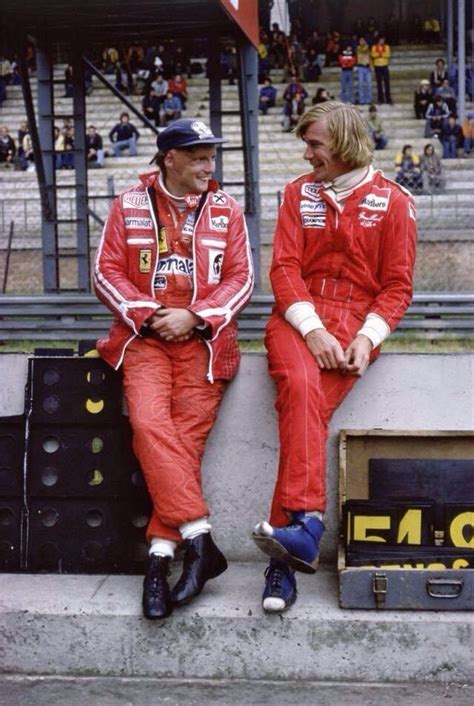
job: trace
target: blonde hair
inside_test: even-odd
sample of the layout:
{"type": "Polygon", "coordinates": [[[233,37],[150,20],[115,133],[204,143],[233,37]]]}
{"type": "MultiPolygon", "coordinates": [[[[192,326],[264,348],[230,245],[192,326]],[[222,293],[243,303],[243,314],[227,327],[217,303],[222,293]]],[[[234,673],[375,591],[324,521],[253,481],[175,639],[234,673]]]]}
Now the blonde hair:
{"type": "Polygon", "coordinates": [[[304,138],[305,132],[312,123],[323,120],[326,124],[330,135],[329,149],[332,155],[353,168],[367,166],[372,162],[374,149],[367,129],[361,115],[356,107],[334,100],[330,100],[316,105],[303,113],[296,126],[295,133],[297,137],[304,138]]]}

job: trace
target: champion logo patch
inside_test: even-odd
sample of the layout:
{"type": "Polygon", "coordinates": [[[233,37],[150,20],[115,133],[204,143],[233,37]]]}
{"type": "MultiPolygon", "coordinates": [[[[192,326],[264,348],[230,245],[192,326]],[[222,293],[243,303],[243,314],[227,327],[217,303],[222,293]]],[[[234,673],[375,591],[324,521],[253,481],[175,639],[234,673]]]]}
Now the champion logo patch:
{"type": "Polygon", "coordinates": [[[319,216],[307,215],[302,214],[302,223],[303,227],[308,228],[324,228],[326,224],[326,216],[324,215],[319,216]]]}
{"type": "Polygon", "coordinates": [[[122,200],[122,207],[130,207],[139,210],[148,210],[148,200],[146,192],[131,192],[123,195],[122,200]]]}
{"type": "Polygon", "coordinates": [[[134,229],[149,230],[153,229],[153,224],[151,218],[141,217],[125,217],[124,221],[126,229],[134,229]]]}
{"type": "Polygon", "coordinates": [[[230,208],[226,207],[211,206],[209,210],[209,223],[211,230],[222,232],[227,232],[230,218],[230,208]]]}
{"type": "Polygon", "coordinates": [[[380,188],[373,186],[372,191],[365,196],[363,200],[359,203],[359,207],[374,211],[382,211],[386,212],[388,209],[390,194],[390,188],[380,188]]]}

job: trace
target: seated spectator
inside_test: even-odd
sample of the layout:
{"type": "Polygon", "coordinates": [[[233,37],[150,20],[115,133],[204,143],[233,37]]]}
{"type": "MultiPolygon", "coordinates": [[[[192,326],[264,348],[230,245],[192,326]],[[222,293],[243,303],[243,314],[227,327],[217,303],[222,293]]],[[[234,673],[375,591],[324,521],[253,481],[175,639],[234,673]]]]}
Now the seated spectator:
{"type": "Polygon", "coordinates": [[[299,117],[305,111],[305,99],[309,96],[303,85],[298,80],[294,75],[286,88],[283,95],[283,130],[289,132],[298,121],[299,117]]]}
{"type": "Polygon", "coordinates": [[[448,120],[444,124],[441,130],[440,140],[443,146],[443,158],[447,159],[452,158],[457,158],[457,151],[463,144],[463,134],[461,126],[457,122],[456,118],[453,116],[449,116],[448,120]]]}
{"type": "Polygon", "coordinates": [[[186,102],[188,97],[187,88],[187,82],[180,74],[176,74],[175,76],[168,81],[169,90],[171,90],[174,96],[178,97],[180,101],[182,111],[186,110],[186,102]]]}
{"type": "Polygon", "coordinates": [[[304,80],[314,82],[318,81],[320,77],[322,72],[320,67],[318,55],[315,49],[311,48],[307,52],[303,62],[303,68],[304,80]]]}
{"type": "Polygon", "coordinates": [[[270,65],[272,69],[275,68],[282,69],[286,60],[287,54],[287,39],[285,33],[280,30],[277,23],[273,23],[270,35],[270,41],[268,51],[270,65]]]}
{"type": "Polygon", "coordinates": [[[104,168],[105,156],[103,146],[103,142],[101,136],[98,134],[94,125],[89,125],[86,137],[86,145],[88,165],[89,167],[104,168]]]}
{"type": "Polygon", "coordinates": [[[154,81],[153,80],[150,87],[154,90],[155,94],[159,100],[160,106],[162,106],[169,88],[167,79],[165,80],[162,73],[158,73],[154,81]]]}
{"type": "Polygon", "coordinates": [[[68,64],[65,70],[65,80],[64,87],[65,93],[64,97],[73,97],[74,90],[73,79],[73,68],[71,64],[68,64]]]}
{"type": "Polygon", "coordinates": [[[320,69],[324,66],[325,60],[325,42],[324,37],[320,36],[317,30],[313,30],[311,36],[307,39],[306,44],[306,49],[308,53],[312,49],[315,51],[320,69]]]}
{"type": "Polygon", "coordinates": [[[453,88],[449,85],[449,81],[446,77],[442,82],[441,86],[436,89],[435,95],[440,96],[447,105],[451,115],[457,116],[457,105],[456,94],[453,88]]]}
{"type": "Polygon", "coordinates": [[[360,37],[356,49],[356,67],[358,87],[358,100],[360,105],[371,104],[372,100],[372,83],[370,47],[364,37],[360,37]]]}
{"type": "Polygon", "coordinates": [[[338,58],[339,65],[341,69],[340,82],[340,98],[341,102],[354,104],[354,86],[353,71],[356,61],[352,48],[350,43],[346,43],[343,50],[338,58]]]}
{"type": "Polygon", "coordinates": [[[166,125],[171,122],[180,118],[181,118],[181,102],[179,98],[173,94],[171,90],[169,90],[163,103],[164,121],[166,125]]]}
{"type": "Polygon", "coordinates": [[[143,98],[142,103],[142,109],[144,114],[150,121],[155,123],[156,127],[160,127],[160,112],[161,102],[159,98],[156,94],[153,88],[151,87],[143,98]]]}
{"type": "Polygon", "coordinates": [[[463,138],[464,156],[468,156],[474,148],[474,112],[469,112],[462,126],[463,138]]]}
{"type": "Polygon", "coordinates": [[[440,96],[435,96],[432,103],[429,104],[425,114],[426,121],[425,128],[425,137],[439,137],[443,125],[447,120],[449,116],[449,109],[440,96]]]}
{"type": "Polygon", "coordinates": [[[401,153],[398,153],[395,158],[396,182],[402,186],[409,189],[413,193],[421,193],[422,189],[422,181],[419,157],[413,154],[411,145],[405,145],[401,153]]]}
{"type": "Polygon", "coordinates": [[[382,121],[378,115],[376,106],[372,104],[369,108],[369,111],[367,123],[369,131],[374,143],[374,150],[380,150],[384,149],[388,141],[384,134],[382,121]]]}
{"type": "Polygon", "coordinates": [[[120,122],[116,124],[109,134],[109,138],[112,143],[114,155],[116,157],[120,157],[123,150],[128,149],[130,156],[137,156],[137,149],[136,144],[140,136],[138,131],[134,125],[129,120],[129,114],[126,112],[122,112],[120,116],[120,122]]]}
{"type": "Polygon", "coordinates": [[[435,69],[431,72],[430,77],[430,82],[432,89],[433,94],[435,94],[437,88],[441,86],[444,79],[449,79],[448,73],[445,65],[445,61],[441,58],[438,58],[435,63],[435,69]]]}
{"type": "Polygon", "coordinates": [[[423,78],[414,93],[414,105],[415,115],[417,119],[425,119],[427,109],[432,100],[432,93],[429,80],[423,78]]]}
{"type": "Polygon", "coordinates": [[[16,152],[16,147],[14,139],[10,136],[9,131],[7,127],[2,127],[0,130],[0,163],[4,163],[7,167],[8,166],[14,167],[14,163],[16,152]]]}
{"type": "Polygon", "coordinates": [[[117,64],[119,60],[119,54],[116,48],[112,47],[104,49],[102,53],[102,69],[103,73],[108,74],[114,73],[117,64]]]}
{"type": "Polygon", "coordinates": [[[420,164],[422,176],[423,191],[428,194],[434,193],[443,189],[445,185],[445,178],[440,158],[437,154],[433,145],[430,143],[425,146],[423,154],[420,160],[420,164]]]}
{"type": "Polygon", "coordinates": [[[267,115],[269,108],[275,107],[276,101],[277,90],[272,84],[271,78],[267,76],[264,81],[264,85],[260,88],[259,95],[259,108],[263,115],[267,115]]]}
{"type": "Polygon", "coordinates": [[[140,69],[145,67],[144,58],[145,58],[143,46],[136,41],[127,48],[125,54],[126,62],[129,66],[132,73],[134,74],[140,69]]]}
{"type": "Polygon", "coordinates": [[[328,89],[320,86],[317,90],[315,95],[312,100],[312,104],[314,105],[334,99],[334,97],[329,93],[328,89]]]}
{"type": "Polygon", "coordinates": [[[185,78],[189,77],[190,71],[190,62],[189,57],[182,45],[176,45],[174,54],[171,66],[171,74],[174,75],[179,74],[185,78]]]}

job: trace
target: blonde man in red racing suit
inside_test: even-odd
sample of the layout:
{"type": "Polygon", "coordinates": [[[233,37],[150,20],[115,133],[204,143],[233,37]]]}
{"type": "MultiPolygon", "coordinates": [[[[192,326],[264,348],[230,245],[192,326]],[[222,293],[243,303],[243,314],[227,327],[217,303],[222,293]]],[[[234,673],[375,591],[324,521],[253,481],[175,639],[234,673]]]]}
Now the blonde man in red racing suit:
{"type": "Polygon", "coordinates": [[[270,276],[276,303],[267,327],[266,338],[270,372],[277,385],[276,408],[279,416],[280,460],[270,519],[257,525],[252,538],[271,559],[267,573],[262,605],[266,611],[280,612],[290,607],[296,599],[295,569],[312,574],[318,566],[320,540],[324,530],[327,427],[333,413],[368,366],[380,354],[380,344],[398,324],[411,300],[416,238],[415,208],[411,194],[371,166],[373,148],[360,114],[355,107],[330,100],[303,113],[295,132],[304,142],[304,157],[311,165],[312,171],[290,182],[286,187],[275,234],[274,253],[270,276]]]}
{"type": "Polygon", "coordinates": [[[235,375],[239,361],[236,315],[248,303],[253,287],[253,271],[246,223],[239,205],[211,179],[215,166],[216,145],[222,143],[201,120],[180,119],[161,132],[157,139],[158,153],[155,158],[161,170],[141,176],[139,184],[120,195],[112,206],[96,257],[94,282],[97,295],[116,315],[108,337],[96,345],[103,358],[115,368],[123,367],[124,387],[133,433],[134,450],[142,468],[154,507],[146,533],[150,544],[149,566],[144,581],[143,608],[145,617],[156,620],[170,614],[173,607],[186,603],[201,592],[206,581],[222,573],[228,564],[210,536],[209,512],[201,490],[200,463],[206,440],[215,420],[227,382],[235,375]],[[179,542],[185,543],[183,573],[171,592],[167,582],[169,563],[179,542]]]}

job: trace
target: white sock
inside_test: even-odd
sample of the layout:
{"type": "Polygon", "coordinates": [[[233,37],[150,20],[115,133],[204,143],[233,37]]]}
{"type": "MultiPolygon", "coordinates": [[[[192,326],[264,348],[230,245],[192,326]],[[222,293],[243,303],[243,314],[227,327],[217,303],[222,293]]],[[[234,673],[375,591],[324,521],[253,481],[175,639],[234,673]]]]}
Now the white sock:
{"type": "Polygon", "coordinates": [[[179,530],[183,539],[183,540],[192,539],[202,534],[210,532],[212,526],[211,525],[208,520],[208,517],[204,517],[196,520],[185,523],[179,526],[179,530]]]}
{"type": "Polygon", "coordinates": [[[269,523],[265,521],[260,521],[255,527],[255,533],[262,536],[272,536],[273,534],[273,528],[269,523]]]}
{"type": "Polygon", "coordinates": [[[173,558],[177,546],[177,542],[170,540],[161,538],[153,537],[151,540],[151,544],[149,550],[149,555],[156,555],[164,557],[168,557],[173,558]]]}

